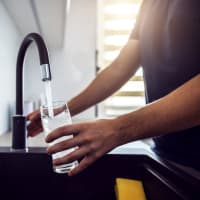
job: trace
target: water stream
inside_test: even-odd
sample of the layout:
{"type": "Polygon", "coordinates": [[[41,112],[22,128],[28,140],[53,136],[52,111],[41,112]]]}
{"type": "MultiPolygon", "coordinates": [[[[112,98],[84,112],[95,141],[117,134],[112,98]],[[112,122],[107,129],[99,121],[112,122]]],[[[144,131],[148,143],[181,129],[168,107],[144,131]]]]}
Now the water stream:
{"type": "Polygon", "coordinates": [[[47,105],[48,109],[49,117],[53,118],[54,117],[53,106],[52,94],[51,81],[46,81],[44,82],[45,92],[45,98],[47,105]]]}

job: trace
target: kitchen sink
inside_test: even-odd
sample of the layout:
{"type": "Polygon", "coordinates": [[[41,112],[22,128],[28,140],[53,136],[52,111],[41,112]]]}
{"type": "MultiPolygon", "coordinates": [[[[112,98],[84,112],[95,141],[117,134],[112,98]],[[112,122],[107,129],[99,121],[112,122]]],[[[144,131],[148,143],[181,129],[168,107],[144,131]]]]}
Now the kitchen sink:
{"type": "Polygon", "coordinates": [[[173,166],[166,161],[144,150],[137,150],[135,154],[129,155],[108,154],[104,156],[83,172],[73,177],[69,177],[65,174],[57,174],[52,171],[51,157],[46,152],[46,148],[30,147],[28,152],[18,151],[14,152],[8,147],[0,147],[0,185],[1,191],[0,195],[7,197],[7,199],[11,199],[15,196],[15,199],[28,199],[27,197],[34,199],[48,199],[85,200],[112,200],[116,199],[114,190],[115,180],[117,177],[141,180],[148,200],[190,200],[200,199],[200,181],[195,177],[173,166]]]}

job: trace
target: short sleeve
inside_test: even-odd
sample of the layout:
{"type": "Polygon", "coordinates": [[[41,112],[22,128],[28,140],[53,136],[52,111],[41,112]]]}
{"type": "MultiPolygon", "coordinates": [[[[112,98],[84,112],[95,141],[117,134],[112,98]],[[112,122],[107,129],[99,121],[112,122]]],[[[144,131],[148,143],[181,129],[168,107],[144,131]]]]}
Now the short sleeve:
{"type": "Polygon", "coordinates": [[[143,17],[145,10],[145,6],[146,2],[147,1],[143,0],[143,2],[140,8],[139,14],[136,20],[136,22],[133,30],[131,34],[130,33],[130,37],[129,39],[139,40],[140,25],[143,18],[143,17]]]}

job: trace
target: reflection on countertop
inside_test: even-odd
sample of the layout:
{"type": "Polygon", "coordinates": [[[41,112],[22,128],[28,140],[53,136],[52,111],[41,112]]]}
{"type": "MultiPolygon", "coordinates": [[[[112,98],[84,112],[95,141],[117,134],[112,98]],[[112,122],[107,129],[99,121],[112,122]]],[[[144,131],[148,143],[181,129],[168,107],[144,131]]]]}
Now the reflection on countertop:
{"type": "MultiPolygon", "coordinates": [[[[44,137],[45,139],[44,133],[42,133],[37,136],[32,138],[32,137],[27,138],[27,146],[34,147],[34,146],[37,147],[45,147],[48,145],[45,142],[44,137]]],[[[4,134],[0,136],[0,147],[9,146],[10,148],[12,141],[12,135],[9,131],[9,133],[4,134]]]]}

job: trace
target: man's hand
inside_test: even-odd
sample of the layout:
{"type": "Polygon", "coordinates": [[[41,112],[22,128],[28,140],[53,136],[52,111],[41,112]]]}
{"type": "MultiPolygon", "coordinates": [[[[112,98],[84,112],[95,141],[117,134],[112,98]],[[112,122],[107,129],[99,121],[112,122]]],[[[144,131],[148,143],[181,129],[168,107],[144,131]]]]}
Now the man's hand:
{"type": "MultiPolygon", "coordinates": [[[[41,124],[41,119],[40,110],[38,109],[31,113],[27,116],[27,120],[31,121],[30,122],[30,123],[27,128],[28,132],[28,136],[33,137],[37,135],[41,132],[43,131],[42,122],[41,124]]],[[[61,107],[57,108],[53,110],[54,116],[58,114],[64,110],[65,108],[66,110],[66,104],[65,104],[61,107]]]]}
{"type": "Polygon", "coordinates": [[[31,113],[27,116],[27,120],[31,121],[30,122],[30,123],[27,128],[28,134],[29,137],[33,137],[39,134],[39,133],[43,131],[41,120],[40,112],[39,110],[35,110],[35,111],[31,113]]]}
{"type": "Polygon", "coordinates": [[[46,138],[46,142],[51,142],[56,139],[60,137],[69,135],[73,134],[75,136],[72,138],[64,141],[53,145],[48,148],[48,153],[51,154],[65,150],[74,147],[78,147],[75,151],[61,158],[55,159],[53,162],[54,165],[59,165],[72,162],[76,160],[81,160],[78,166],[71,171],[68,175],[72,176],[80,172],[86,168],[99,158],[114,148],[119,145],[120,141],[119,134],[115,130],[114,120],[108,119],[104,120],[99,120],[92,122],[83,123],[75,124],[58,128],[49,134],[46,138]]]}

